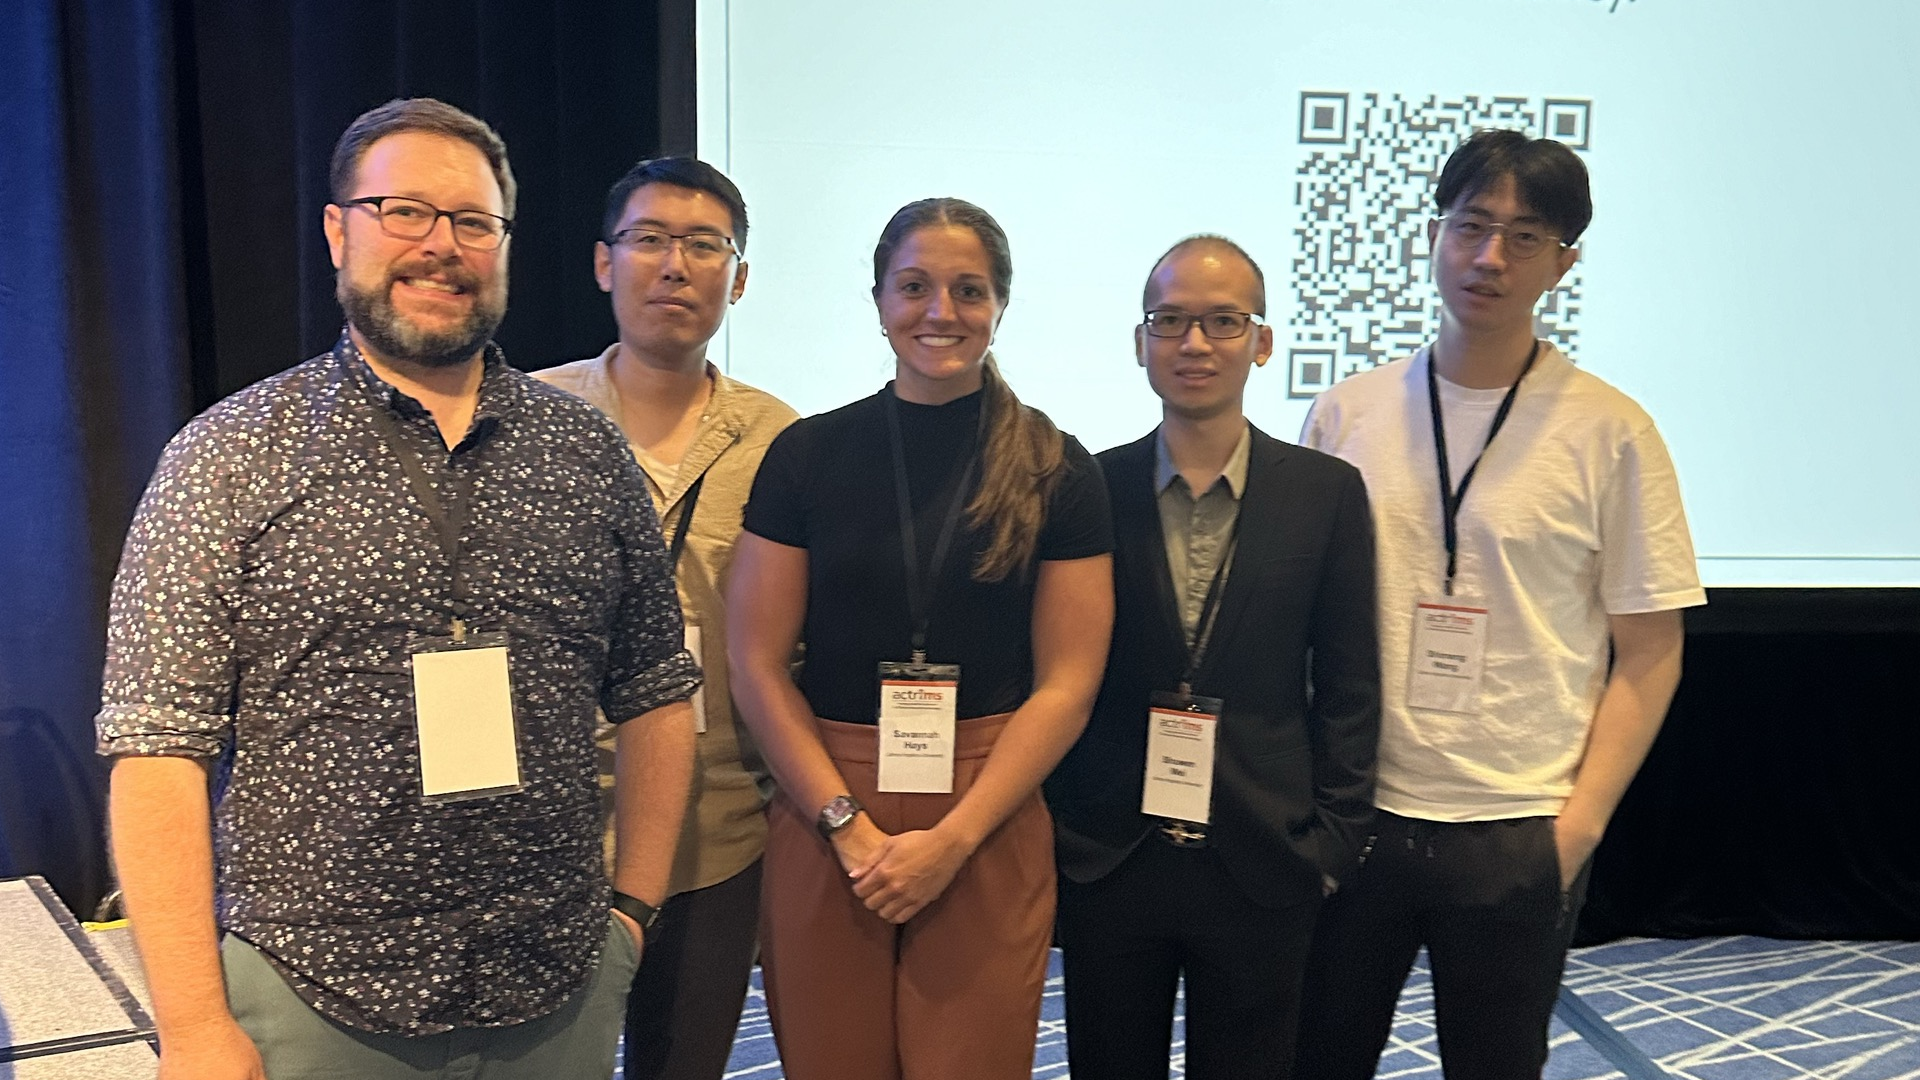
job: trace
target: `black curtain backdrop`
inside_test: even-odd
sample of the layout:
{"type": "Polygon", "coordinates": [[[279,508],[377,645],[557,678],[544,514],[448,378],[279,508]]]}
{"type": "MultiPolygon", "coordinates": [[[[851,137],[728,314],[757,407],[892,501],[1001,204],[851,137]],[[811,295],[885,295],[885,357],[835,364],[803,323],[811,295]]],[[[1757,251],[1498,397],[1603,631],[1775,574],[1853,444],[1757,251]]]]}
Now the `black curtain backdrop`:
{"type": "Polygon", "coordinates": [[[1916,839],[1915,771],[1920,759],[1920,706],[1913,682],[1920,666],[1920,590],[1737,590],[1710,590],[1710,606],[1689,613],[1684,676],[1662,732],[1596,855],[1589,901],[1580,921],[1581,944],[1630,935],[1681,937],[1738,934],[1814,939],[1920,939],[1920,839],[1916,839]]]}
{"type": "MultiPolygon", "coordinates": [[[[508,316],[499,336],[514,363],[529,369],[598,352],[614,334],[608,303],[591,282],[590,257],[605,188],[636,158],[694,147],[693,0],[562,0],[541,4],[457,0],[438,4],[276,0],[11,0],[0,44],[0,530],[0,874],[41,873],[83,914],[108,886],[101,834],[102,770],[91,755],[91,717],[97,707],[106,591],[127,519],[162,444],[194,410],[329,346],[341,324],[320,226],[330,146],[354,115],[393,96],[435,95],[483,116],[506,137],[522,187],[508,316]]],[[[1910,684],[1920,650],[1920,591],[1713,590],[1713,605],[1690,616],[1686,674],[1667,726],[1599,851],[1581,938],[1738,933],[1841,938],[1920,938],[1920,846],[1912,839],[1911,764],[1920,759],[1920,708],[1910,684]]]]}
{"type": "Polygon", "coordinates": [[[343,321],[332,292],[333,275],[320,225],[332,146],[354,116],[392,97],[438,96],[489,121],[507,143],[521,192],[513,241],[509,311],[497,337],[516,366],[537,368],[599,352],[615,334],[609,304],[591,280],[591,254],[606,189],[628,166],[646,155],[694,150],[693,1],[559,0],[542,4],[484,0],[444,3],[400,3],[347,0],[232,2],[193,1],[176,7],[184,218],[195,265],[191,329],[199,407],[332,345],[343,321]]]}

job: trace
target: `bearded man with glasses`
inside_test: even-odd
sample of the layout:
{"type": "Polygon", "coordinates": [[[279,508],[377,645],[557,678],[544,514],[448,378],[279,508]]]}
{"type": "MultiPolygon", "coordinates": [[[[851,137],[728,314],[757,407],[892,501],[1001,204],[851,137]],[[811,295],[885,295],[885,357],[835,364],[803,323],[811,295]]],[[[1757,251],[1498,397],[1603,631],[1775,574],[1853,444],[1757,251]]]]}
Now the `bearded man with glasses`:
{"type": "Polygon", "coordinates": [[[1483,131],[1466,140],[1443,167],[1426,233],[1443,312],[1437,337],[1414,356],[1357,374],[1320,394],[1300,440],[1354,463],[1365,476],[1379,528],[1379,612],[1383,686],[1376,825],[1364,867],[1332,899],[1316,933],[1299,1070],[1309,1080],[1371,1079],[1392,1025],[1395,1002],[1418,949],[1428,949],[1443,1067],[1449,1080],[1538,1080],[1547,1056],[1547,1029],[1595,846],[1658,731],[1681,672],[1682,608],[1704,603],[1673,464],[1651,418],[1633,401],[1535,335],[1534,309],[1573,265],[1592,211],[1586,167],[1567,146],[1512,131],[1483,131]]]}
{"type": "Polygon", "coordinates": [[[590,405],[513,370],[490,337],[503,316],[516,189],[503,142],[487,124],[438,100],[396,100],[358,117],[335,146],[324,224],[347,323],[333,349],[231,396],[189,424],[167,447],[130,530],[113,594],[99,739],[112,770],[112,846],[158,1021],[161,1080],[476,1077],[507,1080],[610,1076],[625,998],[655,906],[662,905],[692,772],[692,695],[699,685],[645,484],[618,430],[590,405]],[[608,888],[593,740],[596,707],[620,723],[618,851],[608,888]]]}
{"type": "Polygon", "coordinates": [[[1112,1080],[1166,1080],[1177,984],[1186,980],[1185,1075],[1194,1080],[1288,1076],[1309,942],[1323,895],[1355,868],[1370,819],[1379,689],[1373,606],[1374,560],[1367,497],[1357,469],[1332,457],[1273,439],[1246,421],[1243,404],[1248,378],[1273,352],[1261,272],[1244,250],[1220,236],[1197,236],[1178,243],[1155,264],[1147,280],[1134,352],[1162,406],[1163,422],[1143,439],[1099,454],[1115,521],[1115,633],[1100,694],[1085,732],[1047,783],[1061,877],[1058,924],[1064,955],[1068,1051],[1073,1074],[1112,1080]]]}

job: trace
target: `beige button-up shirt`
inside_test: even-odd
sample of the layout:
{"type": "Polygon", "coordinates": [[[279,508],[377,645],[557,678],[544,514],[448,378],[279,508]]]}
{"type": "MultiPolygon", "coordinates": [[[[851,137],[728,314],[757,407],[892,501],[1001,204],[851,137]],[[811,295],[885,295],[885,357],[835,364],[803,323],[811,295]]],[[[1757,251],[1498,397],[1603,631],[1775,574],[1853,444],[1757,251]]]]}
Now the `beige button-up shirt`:
{"type": "MultiPolygon", "coordinates": [[[[770,441],[798,416],[775,396],[727,377],[709,364],[713,390],[688,451],[677,467],[666,467],[628,441],[644,473],[666,538],[684,527],[685,495],[697,479],[705,476],[678,568],[679,599],[687,622],[700,627],[705,682],[702,702],[705,731],[699,735],[691,804],[675,858],[669,893],[674,894],[715,885],[746,869],[764,850],[766,830],[764,807],[771,785],[769,774],[729,694],[723,592],[750,487],[770,441]]],[[[619,424],[622,407],[609,367],[619,347],[617,343],[598,356],[535,373],[541,379],[587,400],[619,424]]],[[[601,731],[601,773],[607,819],[611,823],[612,731],[601,731]]]]}

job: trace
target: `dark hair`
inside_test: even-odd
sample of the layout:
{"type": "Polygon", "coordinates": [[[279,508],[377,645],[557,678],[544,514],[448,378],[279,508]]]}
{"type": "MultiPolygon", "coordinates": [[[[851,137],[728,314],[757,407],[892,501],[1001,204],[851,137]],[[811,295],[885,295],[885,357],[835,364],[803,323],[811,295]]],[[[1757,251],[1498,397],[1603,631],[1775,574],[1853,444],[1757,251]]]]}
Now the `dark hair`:
{"type": "Polygon", "coordinates": [[[973,232],[986,250],[989,262],[989,276],[997,299],[1003,307],[1010,299],[1012,275],[1010,249],[1005,231],[987,211],[964,200],[945,197],[919,200],[901,207],[885,226],[874,250],[874,278],[873,295],[878,298],[889,266],[898,247],[913,233],[923,228],[939,226],[963,227],[973,232]]]}
{"type": "Polygon", "coordinates": [[[1433,197],[1439,213],[1444,215],[1462,200],[1480,194],[1504,177],[1512,177],[1521,200],[1559,232],[1564,243],[1574,244],[1590,223],[1593,211],[1587,169],[1579,157],[1564,144],[1548,139],[1531,139],[1521,131],[1490,129],[1475,132],[1447,159],[1433,197]]]}
{"type": "MultiPolygon", "coordinates": [[[[1048,504],[1064,473],[1064,437],[1045,414],[1022,404],[1006,383],[990,350],[982,366],[982,406],[987,434],[982,454],[984,469],[977,493],[967,507],[970,525],[991,528],[992,541],[973,568],[973,579],[983,582],[1001,581],[1016,569],[1024,570],[1033,560],[1048,504]]],[[[874,252],[874,295],[877,301],[894,254],[909,236],[923,228],[949,226],[966,228],[978,238],[988,255],[990,283],[1002,308],[1009,299],[1013,272],[1007,235],[991,215],[979,207],[958,198],[933,198],[911,203],[896,212],[883,230],[874,252]]]]}
{"type": "Polygon", "coordinates": [[[490,125],[462,110],[433,98],[394,99],[358,116],[337,141],[330,163],[331,199],[338,204],[348,198],[355,183],[361,158],[374,143],[389,135],[406,132],[426,132],[463,140],[485,155],[501,193],[505,216],[511,219],[516,212],[517,190],[504,142],[490,125]]]}
{"type": "Polygon", "coordinates": [[[1153,280],[1161,266],[1171,258],[1191,247],[1206,246],[1226,248],[1243,260],[1252,271],[1255,281],[1254,314],[1264,317],[1266,313],[1266,293],[1264,275],[1257,262],[1238,244],[1222,235],[1207,233],[1202,233],[1189,236],[1177,242],[1161,255],[1150,270],[1142,295],[1142,310],[1150,309],[1152,304],[1153,280]]]}
{"type": "Polygon", "coordinates": [[[602,238],[610,237],[617,227],[634,192],[647,185],[661,183],[707,193],[719,199],[729,210],[735,249],[744,255],[748,231],[748,211],[740,191],[730,179],[710,164],[689,156],[667,156],[640,161],[627,171],[608,191],[603,212],[602,238]]]}

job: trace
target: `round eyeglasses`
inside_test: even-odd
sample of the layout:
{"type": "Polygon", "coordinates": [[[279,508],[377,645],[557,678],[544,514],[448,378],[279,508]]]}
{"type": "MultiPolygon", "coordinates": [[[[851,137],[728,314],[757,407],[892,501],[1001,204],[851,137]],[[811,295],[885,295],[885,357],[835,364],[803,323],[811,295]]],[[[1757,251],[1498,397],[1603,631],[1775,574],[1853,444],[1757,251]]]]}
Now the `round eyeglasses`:
{"type": "Polygon", "coordinates": [[[1516,260],[1530,259],[1551,246],[1567,247],[1560,236],[1545,232],[1538,225],[1497,222],[1483,218],[1452,214],[1441,216],[1443,236],[1461,251],[1477,252],[1494,235],[1501,236],[1503,253],[1516,260]]]}

